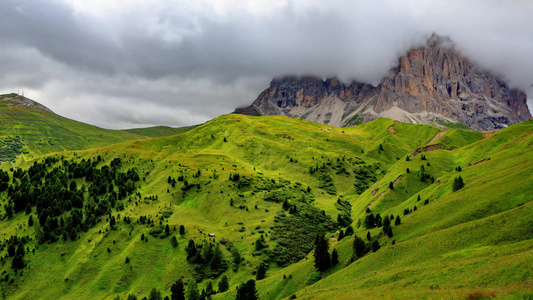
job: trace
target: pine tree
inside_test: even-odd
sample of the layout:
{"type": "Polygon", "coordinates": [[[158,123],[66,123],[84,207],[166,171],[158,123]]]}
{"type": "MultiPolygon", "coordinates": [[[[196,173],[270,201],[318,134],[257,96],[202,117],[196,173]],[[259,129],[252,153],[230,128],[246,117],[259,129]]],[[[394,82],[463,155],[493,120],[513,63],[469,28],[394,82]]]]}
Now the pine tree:
{"type": "Polygon", "coordinates": [[[364,225],[366,229],[369,229],[374,227],[375,226],[375,222],[374,215],[372,214],[368,214],[365,218],[364,225]]]}
{"type": "Polygon", "coordinates": [[[13,258],[12,263],[12,268],[15,269],[21,269],[25,267],[25,263],[22,255],[17,255],[13,258]]]}
{"type": "Polygon", "coordinates": [[[367,240],[370,241],[371,239],[371,235],[369,231],[367,233],[367,240]]]}
{"type": "Polygon", "coordinates": [[[116,220],[114,216],[111,216],[110,221],[110,227],[113,228],[114,228],[115,224],[116,224],[116,220]]]}
{"type": "Polygon", "coordinates": [[[187,300],[199,300],[200,298],[200,294],[197,285],[196,281],[191,279],[188,283],[187,296],[187,300]]]}
{"type": "Polygon", "coordinates": [[[453,188],[453,192],[454,192],[464,187],[464,182],[461,176],[459,176],[454,179],[453,188]]]}
{"type": "Polygon", "coordinates": [[[228,279],[226,275],[223,275],[219,283],[218,284],[218,289],[220,293],[227,291],[229,288],[229,284],[228,279]]]}
{"type": "Polygon", "coordinates": [[[397,226],[401,224],[401,220],[399,214],[395,219],[395,225],[397,226]]]}
{"type": "Polygon", "coordinates": [[[222,253],[220,249],[218,244],[216,244],[211,261],[211,270],[215,271],[222,267],[222,263],[223,259],[222,257],[222,253]]]}
{"type": "Polygon", "coordinates": [[[344,237],[344,233],[342,229],[340,229],[339,232],[338,241],[342,240],[344,237]]]}
{"type": "Polygon", "coordinates": [[[338,254],[336,249],[334,249],[331,255],[331,264],[334,266],[338,264],[338,254]]]}
{"type": "Polygon", "coordinates": [[[387,234],[388,230],[391,226],[391,222],[389,217],[385,216],[385,218],[383,220],[383,228],[382,226],[383,233],[387,234]]]}
{"type": "Polygon", "coordinates": [[[390,238],[394,237],[393,236],[392,228],[390,227],[388,227],[387,232],[387,236],[390,238]]]}
{"type": "Polygon", "coordinates": [[[207,284],[205,291],[206,296],[209,297],[214,294],[215,294],[215,291],[213,290],[213,286],[211,281],[210,280],[207,284]]]}
{"type": "Polygon", "coordinates": [[[187,249],[186,247],[187,255],[187,261],[194,260],[198,252],[198,251],[195,244],[193,240],[191,239],[188,244],[187,249]]]}
{"type": "Polygon", "coordinates": [[[182,279],[180,279],[174,283],[171,287],[171,300],[185,300],[185,296],[184,285],[182,279]]]}
{"type": "Polygon", "coordinates": [[[350,225],[347,227],[346,227],[344,235],[346,236],[350,236],[354,234],[354,231],[352,226],[350,225]]]}
{"type": "Polygon", "coordinates": [[[256,277],[256,280],[260,280],[264,278],[265,278],[266,274],[267,267],[265,263],[263,262],[262,261],[258,269],[256,277]]]}
{"type": "Polygon", "coordinates": [[[179,230],[180,235],[184,235],[185,233],[185,229],[184,225],[180,225],[179,230]]]}
{"type": "Polygon", "coordinates": [[[354,238],[354,240],[353,247],[355,256],[359,258],[363,256],[366,252],[366,247],[365,242],[361,238],[356,235],[354,238]]]}
{"type": "Polygon", "coordinates": [[[206,263],[210,262],[213,257],[214,253],[212,246],[206,239],[204,242],[204,243],[201,248],[200,253],[201,260],[205,263],[206,263]]]}
{"type": "Polygon", "coordinates": [[[375,252],[379,250],[380,248],[379,242],[376,240],[374,240],[371,245],[372,251],[373,252],[375,252]]]}
{"type": "Polygon", "coordinates": [[[324,233],[319,233],[321,234],[317,234],[315,241],[314,258],[315,256],[315,267],[318,271],[322,272],[328,269],[331,264],[331,260],[330,255],[328,250],[329,246],[328,242],[325,237],[324,233]]]}
{"type": "Polygon", "coordinates": [[[151,291],[149,298],[149,300],[162,300],[161,293],[155,288],[154,287],[151,291]]]}
{"type": "Polygon", "coordinates": [[[173,248],[176,248],[178,245],[178,241],[176,237],[177,236],[172,236],[171,240],[170,241],[171,244],[173,248]]]}
{"type": "Polygon", "coordinates": [[[237,291],[236,300],[258,300],[259,298],[255,285],[255,281],[253,280],[249,280],[249,281],[238,286],[237,291]]]}

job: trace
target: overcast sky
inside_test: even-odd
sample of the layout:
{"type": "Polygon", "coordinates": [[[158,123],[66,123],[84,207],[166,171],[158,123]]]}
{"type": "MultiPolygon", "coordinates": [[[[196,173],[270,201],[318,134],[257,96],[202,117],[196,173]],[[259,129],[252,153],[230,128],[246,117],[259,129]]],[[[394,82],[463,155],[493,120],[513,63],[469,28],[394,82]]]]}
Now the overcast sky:
{"type": "Polygon", "coordinates": [[[45,105],[62,116],[103,127],[116,129],[157,125],[180,126],[202,123],[219,115],[232,112],[234,108],[252,103],[260,92],[267,88],[272,77],[287,74],[311,74],[323,77],[336,75],[345,80],[356,80],[376,85],[404,51],[421,43],[433,32],[450,37],[462,53],[481,65],[502,75],[512,87],[517,87],[529,94],[528,106],[533,108],[533,1],[450,0],[446,1],[365,1],[317,0],[301,1],[279,0],[175,0],[0,0],[0,93],[24,91],[25,95],[45,105]]]}

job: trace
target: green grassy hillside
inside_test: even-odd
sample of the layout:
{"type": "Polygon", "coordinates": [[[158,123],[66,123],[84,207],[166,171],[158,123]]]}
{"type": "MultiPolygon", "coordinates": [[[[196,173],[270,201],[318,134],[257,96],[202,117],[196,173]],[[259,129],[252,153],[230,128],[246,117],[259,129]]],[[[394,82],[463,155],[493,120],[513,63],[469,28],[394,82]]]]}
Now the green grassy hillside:
{"type": "Polygon", "coordinates": [[[144,128],[138,128],[121,130],[123,131],[132,133],[137,135],[154,138],[170,136],[180,134],[188,131],[197,127],[198,125],[193,126],[176,127],[160,126],[156,126],[144,128]]]}
{"type": "Polygon", "coordinates": [[[23,159],[31,159],[32,157],[53,152],[68,150],[79,150],[100,147],[128,140],[145,138],[142,136],[123,131],[103,129],[65,118],[55,114],[33,101],[21,96],[9,94],[0,96],[0,161],[15,161],[19,156],[23,159]]]}
{"type": "Polygon", "coordinates": [[[279,299],[293,296],[306,299],[403,298],[464,298],[475,291],[504,296],[531,294],[532,244],[532,142],[533,122],[517,124],[484,139],[477,133],[453,129],[445,133],[437,127],[400,123],[382,118],[353,128],[340,128],[278,116],[260,117],[225,115],[179,135],[120,143],[95,149],[54,153],[46,160],[19,162],[20,169],[6,170],[13,189],[0,192],[5,210],[0,227],[5,239],[0,245],[3,257],[1,290],[9,298],[126,298],[131,293],[142,299],[155,287],[165,296],[170,295],[170,286],[178,279],[197,281],[201,290],[211,283],[216,288],[223,275],[228,277],[230,286],[227,292],[213,295],[213,299],[234,299],[239,284],[255,277],[261,263],[268,264],[266,278],[256,282],[261,299],[279,299]],[[317,232],[325,232],[332,248],[339,252],[339,263],[322,274],[316,273],[313,264],[313,242],[317,232]],[[339,229],[351,225],[356,235],[366,240],[367,231],[382,248],[359,258],[353,255],[354,234],[337,241],[339,229]],[[384,236],[382,227],[365,228],[367,215],[401,216],[401,224],[392,226],[393,237],[384,236]],[[36,190],[47,191],[46,186],[62,191],[48,210],[40,204],[47,199],[35,197],[35,206],[31,203],[36,190]],[[9,244],[21,245],[26,248],[22,269],[12,263],[18,254],[9,255],[9,244]],[[412,156],[413,150],[437,143],[441,149],[412,156]],[[192,239],[200,254],[188,259],[186,249],[192,239]],[[75,209],[61,203],[76,203],[73,194],[82,195],[82,207],[75,209]],[[464,179],[464,187],[454,192],[451,187],[458,175],[464,179]],[[214,265],[213,250],[222,256],[222,261],[214,265]],[[13,242],[13,235],[28,237],[24,242],[13,242]],[[73,221],[78,212],[82,214],[82,220],[73,221]],[[178,244],[175,248],[171,240],[174,235],[178,244]],[[184,234],[178,233],[181,225],[186,229],[184,234]],[[36,223],[29,227],[30,216],[36,223]]]}

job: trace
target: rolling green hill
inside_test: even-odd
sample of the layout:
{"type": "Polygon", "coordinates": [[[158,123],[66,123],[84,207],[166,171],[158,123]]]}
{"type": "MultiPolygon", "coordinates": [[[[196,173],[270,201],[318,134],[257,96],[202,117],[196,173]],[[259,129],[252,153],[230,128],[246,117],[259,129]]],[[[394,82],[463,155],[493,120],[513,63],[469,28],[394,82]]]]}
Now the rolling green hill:
{"type": "Polygon", "coordinates": [[[24,159],[31,159],[32,157],[53,152],[68,150],[79,150],[100,147],[128,140],[146,138],[142,136],[122,131],[105,129],[75,121],[57,115],[35,101],[13,94],[0,95],[0,161],[14,161],[19,155],[24,159]]]}
{"type": "Polygon", "coordinates": [[[339,128],[280,116],[260,117],[225,115],[178,135],[125,142],[93,149],[60,152],[32,161],[18,161],[20,169],[6,170],[10,188],[0,193],[4,210],[0,230],[5,237],[0,246],[2,258],[0,289],[6,297],[17,299],[34,298],[127,298],[130,293],[143,298],[154,288],[169,297],[171,284],[180,279],[197,281],[201,291],[211,283],[216,289],[223,275],[229,279],[229,291],[212,295],[213,299],[235,299],[237,285],[255,277],[261,263],[268,265],[265,278],[256,282],[260,299],[281,299],[293,296],[306,299],[402,298],[464,299],[475,291],[500,297],[520,297],[533,294],[531,277],[533,248],[532,158],[533,122],[519,123],[485,138],[477,132],[452,129],[446,132],[433,126],[408,124],[380,119],[352,128],[339,128]],[[313,242],[318,232],[325,232],[331,247],[339,253],[339,263],[322,274],[316,272],[313,263],[313,242]],[[356,258],[353,248],[354,236],[379,244],[381,248],[356,258]],[[383,233],[383,228],[367,222],[369,214],[383,218],[393,215],[392,238],[383,233]],[[345,233],[349,224],[355,232],[338,241],[340,227],[345,233]],[[453,192],[454,181],[461,175],[465,186],[453,192]],[[17,258],[21,243],[24,253],[22,267],[17,258]],[[191,240],[199,253],[191,255],[191,240]],[[177,246],[172,245],[172,237],[176,237],[177,246]],[[42,194],[58,196],[38,198],[42,194]],[[185,232],[180,234],[179,229],[183,224],[185,232]]]}
{"type": "Polygon", "coordinates": [[[132,133],[137,135],[154,138],[170,136],[180,134],[188,131],[197,127],[198,125],[192,126],[176,127],[162,126],[156,126],[144,128],[138,128],[121,130],[123,131],[132,133]]]}

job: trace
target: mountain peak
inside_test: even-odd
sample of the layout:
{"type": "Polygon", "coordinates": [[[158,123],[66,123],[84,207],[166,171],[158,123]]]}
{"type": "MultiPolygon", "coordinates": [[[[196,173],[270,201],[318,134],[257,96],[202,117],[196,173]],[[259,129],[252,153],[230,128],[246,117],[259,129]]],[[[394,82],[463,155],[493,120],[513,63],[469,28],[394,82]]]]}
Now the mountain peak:
{"type": "Polygon", "coordinates": [[[0,95],[0,105],[3,106],[9,106],[22,105],[28,107],[36,108],[44,110],[50,112],[54,112],[45,106],[33,100],[23,96],[24,95],[19,95],[16,93],[12,93],[10,94],[6,94],[0,95]]]}
{"type": "Polygon", "coordinates": [[[250,107],[242,110],[244,113],[252,111],[256,114],[265,115],[284,115],[337,126],[352,126],[380,117],[386,117],[405,122],[439,125],[445,123],[463,123],[477,130],[496,130],[526,120],[531,116],[526,103],[527,97],[522,91],[509,88],[501,78],[473,64],[456,50],[453,42],[449,37],[432,34],[423,46],[411,48],[399,58],[398,65],[389,72],[377,87],[357,82],[346,84],[334,77],[324,80],[315,76],[288,76],[273,78],[269,88],[262,92],[250,107]]]}

